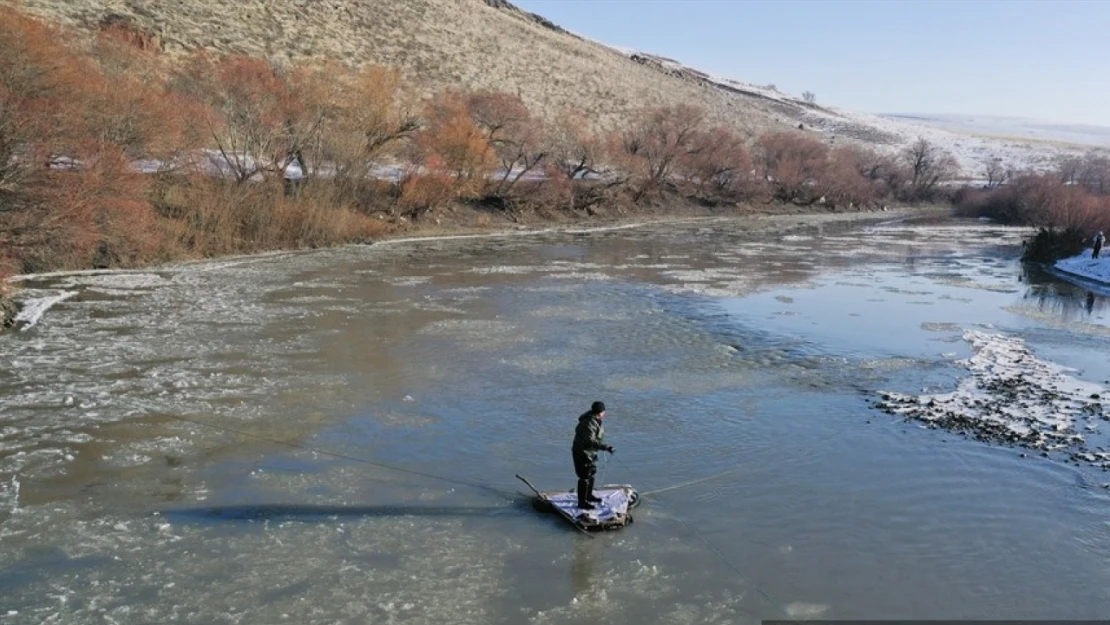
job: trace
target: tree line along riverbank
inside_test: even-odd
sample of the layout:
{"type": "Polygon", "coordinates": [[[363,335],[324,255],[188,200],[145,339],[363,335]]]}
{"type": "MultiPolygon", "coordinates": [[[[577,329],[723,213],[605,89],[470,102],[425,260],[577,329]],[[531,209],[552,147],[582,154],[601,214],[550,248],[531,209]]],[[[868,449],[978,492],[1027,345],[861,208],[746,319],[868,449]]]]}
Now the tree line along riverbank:
{"type": "MultiPolygon", "coordinates": [[[[72,269],[137,267],[185,259],[373,241],[409,232],[493,229],[528,224],[668,215],[863,210],[894,204],[948,200],[957,165],[951,156],[923,139],[899,152],[882,152],[855,144],[829,145],[820,134],[800,130],[747,137],[711,124],[697,106],[648,107],[622,128],[598,128],[571,109],[541,117],[510,93],[450,90],[425,94],[418,79],[378,66],[354,67],[329,59],[309,64],[277,65],[264,58],[199,52],[170,56],[147,44],[151,38],[127,20],[108,21],[92,34],[45,23],[9,6],[0,10],[0,103],[6,122],[0,125],[0,281],[13,274],[72,269]]],[[[966,195],[968,210],[983,199],[966,195]]]]}

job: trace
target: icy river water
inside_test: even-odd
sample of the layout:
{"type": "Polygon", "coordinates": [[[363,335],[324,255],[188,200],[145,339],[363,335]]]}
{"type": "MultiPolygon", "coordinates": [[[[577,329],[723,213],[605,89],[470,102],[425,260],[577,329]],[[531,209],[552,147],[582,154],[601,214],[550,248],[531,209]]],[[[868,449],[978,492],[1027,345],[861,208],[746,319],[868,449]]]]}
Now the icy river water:
{"type": "Polygon", "coordinates": [[[882,393],[946,393],[968,378],[969,330],[988,341],[1021,341],[1032,360],[1065,367],[1068,380],[1103,390],[1110,379],[1110,300],[1020,265],[1021,231],[978,222],[941,220],[852,223],[781,217],[779,229],[761,236],[748,221],[706,220],[619,229],[405,242],[214,261],[141,271],[36,278],[25,283],[25,296],[58,300],[35,324],[0,337],[0,623],[89,623],[753,623],[763,619],[1094,619],[1110,615],[1110,476],[1099,463],[972,439],[876,409],[882,393]],[[605,401],[612,460],[603,455],[599,483],[628,483],[648,493],[629,527],[590,539],[531,508],[516,473],[551,491],[575,485],[568,449],[576,419],[596,398],[605,401]]]}

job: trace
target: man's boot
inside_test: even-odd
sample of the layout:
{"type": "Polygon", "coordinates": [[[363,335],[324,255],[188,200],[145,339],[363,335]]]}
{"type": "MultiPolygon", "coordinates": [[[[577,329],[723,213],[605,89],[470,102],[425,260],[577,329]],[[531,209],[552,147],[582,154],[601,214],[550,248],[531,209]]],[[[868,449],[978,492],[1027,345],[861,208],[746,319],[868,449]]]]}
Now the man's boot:
{"type": "Polygon", "coordinates": [[[579,478],[577,488],[578,508],[587,510],[595,508],[588,498],[591,494],[590,487],[590,480],[580,479],[579,478]]]}
{"type": "Polygon", "coordinates": [[[589,478],[587,482],[586,497],[587,502],[600,502],[603,500],[601,498],[596,496],[593,491],[594,487],[595,478],[589,478]]]}

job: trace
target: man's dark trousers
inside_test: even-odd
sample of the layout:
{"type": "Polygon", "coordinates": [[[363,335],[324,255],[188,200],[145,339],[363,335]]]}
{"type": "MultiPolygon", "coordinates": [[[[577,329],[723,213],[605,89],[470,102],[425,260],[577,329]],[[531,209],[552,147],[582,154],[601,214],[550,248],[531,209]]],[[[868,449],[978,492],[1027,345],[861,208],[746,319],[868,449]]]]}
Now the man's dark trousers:
{"type": "Polygon", "coordinates": [[[584,507],[593,496],[593,488],[597,469],[596,458],[592,458],[585,453],[575,451],[572,455],[576,474],[578,478],[577,491],[579,507],[584,507]]]}

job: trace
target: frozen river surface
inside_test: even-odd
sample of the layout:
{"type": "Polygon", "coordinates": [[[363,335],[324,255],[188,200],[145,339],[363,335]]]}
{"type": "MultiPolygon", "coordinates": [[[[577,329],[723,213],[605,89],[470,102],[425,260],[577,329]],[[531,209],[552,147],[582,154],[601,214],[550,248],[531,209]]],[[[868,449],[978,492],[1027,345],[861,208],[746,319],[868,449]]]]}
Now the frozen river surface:
{"type": "Polygon", "coordinates": [[[223,260],[136,272],[45,277],[26,282],[25,296],[44,303],[23,330],[0,336],[0,623],[163,623],[754,623],[762,619],[1095,619],[1110,613],[1110,493],[1096,408],[1110,380],[1110,310],[1106,299],[1019,265],[1021,232],[972,221],[842,224],[783,218],[783,230],[758,237],[741,221],[696,221],[628,229],[416,242],[223,260]],[[606,401],[608,439],[618,452],[601,466],[600,482],[632,484],[648,494],[629,528],[589,539],[532,510],[514,473],[550,490],[574,486],[569,447],[576,417],[596,398],[606,401]],[[890,392],[914,405],[954,400],[970,420],[995,418],[970,408],[1011,372],[1025,380],[1041,375],[1041,414],[1009,413],[1007,426],[1046,427],[1045,446],[1020,448],[882,411],[875,404],[890,392]]]}

